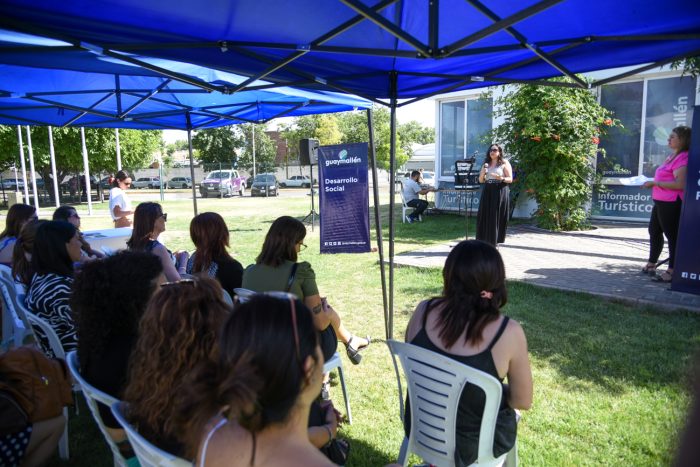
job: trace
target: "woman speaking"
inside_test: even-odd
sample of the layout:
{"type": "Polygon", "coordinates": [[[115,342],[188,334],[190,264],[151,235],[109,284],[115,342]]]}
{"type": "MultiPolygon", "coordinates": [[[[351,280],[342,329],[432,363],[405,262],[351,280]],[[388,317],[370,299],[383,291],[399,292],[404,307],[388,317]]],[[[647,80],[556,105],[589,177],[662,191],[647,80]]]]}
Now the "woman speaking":
{"type": "Polygon", "coordinates": [[[513,181],[511,164],[503,158],[503,151],[500,145],[492,143],[479,175],[479,182],[485,185],[482,191],[477,218],[476,239],[494,245],[504,242],[510,210],[510,199],[509,184],[513,181]]]}
{"type": "Polygon", "coordinates": [[[643,186],[647,188],[652,188],[652,197],[654,205],[652,210],[648,229],[650,237],[650,250],[648,262],[641,271],[645,274],[655,275],[658,259],[662,251],[665,235],[668,241],[669,257],[667,270],[653,279],[662,282],[671,282],[673,273],[675,250],[684,191],[687,173],[688,153],[691,137],[691,129],[686,126],[680,126],[673,129],[668,139],[668,146],[673,152],[656,170],[654,180],[646,182],[643,186]]]}

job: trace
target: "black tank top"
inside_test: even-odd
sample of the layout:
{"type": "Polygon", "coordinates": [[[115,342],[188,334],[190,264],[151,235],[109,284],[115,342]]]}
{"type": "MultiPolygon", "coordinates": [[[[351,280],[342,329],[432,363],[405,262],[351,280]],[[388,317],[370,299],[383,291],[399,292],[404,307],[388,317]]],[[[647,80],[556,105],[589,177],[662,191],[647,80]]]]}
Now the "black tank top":
{"type": "MultiPolygon", "coordinates": [[[[472,384],[467,384],[462,393],[458,407],[456,435],[457,452],[455,462],[457,466],[471,464],[476,460],[478,453],[478,443],[481,420],[483,415],[485,396],[483,391],[479,387],[472,384]]],[[[427,305],[424,314],[421,329],[410,343],[445,356],[466,365],[489,374],[501,381],[491,351],[493,347],[502,335],[510,319],[505,315],[497,332],[486,350],[474,355],[466,356],[450,354],[435,345],[430,339],[425,329],[428,314],[431,310],[432,300],[427,305]]],[[[509,451],[515,444],[517,427],[514,410],[507,405],[507,386],[504,386],[497,422],[493,448],[495,458],[509,451]]],[[[410,411],[407,402],[405,427],[407,434],[410,428],[410,411]]]]}

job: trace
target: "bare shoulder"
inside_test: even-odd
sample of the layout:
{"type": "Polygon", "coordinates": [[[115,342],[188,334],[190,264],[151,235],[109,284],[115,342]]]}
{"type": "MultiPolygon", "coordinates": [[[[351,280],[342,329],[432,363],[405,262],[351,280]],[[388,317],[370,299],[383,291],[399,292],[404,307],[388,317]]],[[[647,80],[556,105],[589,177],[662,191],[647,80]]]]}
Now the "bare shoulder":
{"type": "MultiPolygon", "coordinates": [[[[228,467],[249,466],[252,454],[252,435],[234,422],[228,422],[219,428],[210,438],[205,453],[199,452],[197,462],[201,467],[228,467]],[[200,464],[204,453],[205,463],[200,464]]],[[[206,433],[208,434],[214,426],[208,425],[206,433]]]]}
{"type": "Polygon", "coordinates": [[[416,308],[408,323],[405,336],[405,341],[410,342],[418,333],[421,327],[423,321],[423,317],[425,313],[429,300],[424,300],[419,303],[416,308]]]}
{"type": "Polygon", "coordinates": [[[514,319],[510,318],[504,332],[507,336],[507,341],[512,342],[519,346],[527,346],[527,342],[526,338],[525,333],[520,323],[514,319]]]}

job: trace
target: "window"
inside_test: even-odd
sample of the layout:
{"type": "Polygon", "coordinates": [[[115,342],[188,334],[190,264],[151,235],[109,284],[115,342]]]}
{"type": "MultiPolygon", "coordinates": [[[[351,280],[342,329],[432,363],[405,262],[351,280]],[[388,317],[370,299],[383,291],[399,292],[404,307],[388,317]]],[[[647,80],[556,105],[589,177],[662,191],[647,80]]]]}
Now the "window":
{"type": "Polygon", "coordinates": [[[612,127],[607,135],[602,136],[600,146],[606,150],[606,157],[599,155],[597,159],[597,170],[604,177],[626,177],[638,175],[639,168],[641,123],[643,99],[643,81],[638,82],[606,85],[601,88],[601,105],[612,112],[614,116],[622,122],[625,128],[612,127]]]}
{"type": "Polygon", "coordinates": [[[476,151],[482,159],[490,142],[487,138],[489,133],[492,129],[492,116],[493,104],[491,99],[469,99],[464,101],[452,102],[446,102],[441,105],[440,152],[440,175],[450,177],[454,175],[454,166],[456,160],[473,155],[476,151]]]}

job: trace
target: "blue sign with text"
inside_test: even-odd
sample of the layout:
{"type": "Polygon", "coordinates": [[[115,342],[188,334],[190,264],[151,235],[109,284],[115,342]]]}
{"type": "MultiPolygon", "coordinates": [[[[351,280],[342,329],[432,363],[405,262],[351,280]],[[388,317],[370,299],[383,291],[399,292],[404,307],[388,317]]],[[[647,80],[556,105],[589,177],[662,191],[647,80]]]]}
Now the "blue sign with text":
{"type": "Polygon", "coordinates": [[[368,172],[368,143],[355,143],[351,144],[325,146],[319,147],[318,160],[320,172],[319,188],[320,192],[320,253],[363,253],[370,252],[368,172]]]}
{"type": "MultiPolygon", "coordinates": [[[[691,141],[688,160],[686,184],[680,221],[671,289],[678,291],[700,295],[700,244],[698,240],[700,229],[700,144],[696,141],[691,141]]],[[[696,107],[693,117],[693,128],[700,129],[700,113],[696,107]]]]}

